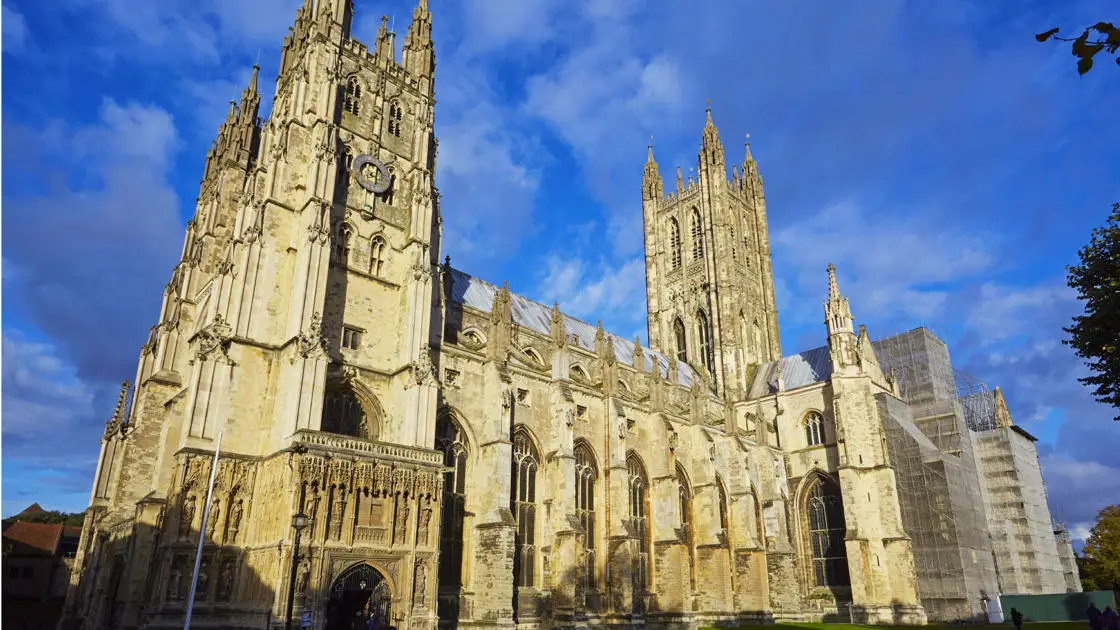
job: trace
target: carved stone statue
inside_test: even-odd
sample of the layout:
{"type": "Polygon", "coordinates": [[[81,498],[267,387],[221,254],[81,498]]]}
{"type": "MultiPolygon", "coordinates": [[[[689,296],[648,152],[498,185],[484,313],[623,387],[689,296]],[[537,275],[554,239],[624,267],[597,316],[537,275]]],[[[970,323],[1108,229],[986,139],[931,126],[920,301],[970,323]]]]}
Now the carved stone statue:
{"type": "Polygon", "coordinates": [[[310,564],[306,559],[301,562],[298,570],[295,591],[296,595],[302,599],[307,594],[311,569],[310,564]]]}
{"type": "Polygon", "coordinates": [[[193,525],[196,508],[196,498],[193,494],[189,494],[183,500],[181,511],[179,527],[179,537],[184,538],[189,536],[193,525]]]}
{"type": "Polygon", "coordinates": [[[213,497],[208,515],[207,529],[206,532],[209,539],[214,540],[220,515],[220,503],[218,497],[213,497]]]}
{"type": "Polygon", "coordinates": [[[236,542],[242,516],[243,509],[241,500],[235,500],[230,507],[227,526],[228,536],[228,542],[232,543],[236,542]]]}
{"type": "Polygon", "coordinates": [[[405,544],[407,541],[407,531],[409,514],[408,497],[402,494],[398,496],[396,519],[394,528],[395,534],[395,544],[405,544]]]}
{"type": "Polygon", "coordinates": [[[180,558],[173,558],[170,568],[167,586],[167,600],[180,600],[183,596],[180,588],[183,574],[182,569],[179,562],[180,558]]]}
{"type": "Polygon", "coordinates": [[[223,560],[219,571],[216,598],[221,601],[228,601],[231,597],[233,589],[234,573],[234,566],[235,558],[228,557],[223,560]]]}
{"type": "Polygon", "coordinates": [[[426,572],[426,568],[422,561],[417,563],[413,592],[414,606],[419,607],[426,605],[426,583],[427,579],[426,572]]]}
{"type": "Polygon", "coordinates": [[[204,556],[199,566],[198,576],[195,599],[198,601],[205,600],[209,589],[211,574],[210,559],[204,556]]]}

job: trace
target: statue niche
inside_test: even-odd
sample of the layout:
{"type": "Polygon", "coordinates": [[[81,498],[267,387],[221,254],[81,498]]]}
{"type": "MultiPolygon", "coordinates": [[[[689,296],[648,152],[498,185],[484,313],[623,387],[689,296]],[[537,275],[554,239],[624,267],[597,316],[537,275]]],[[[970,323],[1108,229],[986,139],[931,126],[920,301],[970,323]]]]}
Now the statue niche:
{"type": "Polygon", "coordinates": [[[354,437],[372,441],[378,438],[379,428],[380,408],[374,396],[359,387],[355,387],[352,381],[329,383],[324,400],[321,424],[321,431],[354,437]]]}

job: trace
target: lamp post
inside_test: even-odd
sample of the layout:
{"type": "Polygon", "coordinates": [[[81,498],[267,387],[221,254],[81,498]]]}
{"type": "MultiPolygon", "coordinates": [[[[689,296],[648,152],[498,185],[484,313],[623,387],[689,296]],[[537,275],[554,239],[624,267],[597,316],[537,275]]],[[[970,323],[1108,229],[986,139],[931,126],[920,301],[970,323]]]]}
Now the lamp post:
{"type": "Polygon", "coordinates": [[[291,627],[295,592],[295,583],[297,575],[300,539],[302,530],[310,524],[311,519],[301,511],[292,516],[292,527],[295,531],[289,586],[289,593],[285,626],[285,630],[290,630],[291,627]]]}

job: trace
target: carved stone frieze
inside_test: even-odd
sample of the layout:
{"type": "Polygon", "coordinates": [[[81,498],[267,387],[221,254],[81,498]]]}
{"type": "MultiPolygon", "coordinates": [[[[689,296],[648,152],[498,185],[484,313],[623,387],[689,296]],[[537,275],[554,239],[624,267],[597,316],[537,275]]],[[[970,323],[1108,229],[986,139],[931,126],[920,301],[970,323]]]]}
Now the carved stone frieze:
{"type": "Polygon", "coordinates": [[[235,365],[228,353],[232,336],[232,328],[219,313],[215,315],[214,319],[197,333],[195,338],[196,346],[194,360],[199,361],[216,360],[231,365],[235,365]]]}
{"type": "Polygon", "coordinates": [[[292,360],[294,363],[298,358],[316,359],[327,356],[326,342],[322,334],[322,319],[320,313],[316,312],[311,317],[307,328],[299,335],[296,345],[296,353],[292,360]]]}

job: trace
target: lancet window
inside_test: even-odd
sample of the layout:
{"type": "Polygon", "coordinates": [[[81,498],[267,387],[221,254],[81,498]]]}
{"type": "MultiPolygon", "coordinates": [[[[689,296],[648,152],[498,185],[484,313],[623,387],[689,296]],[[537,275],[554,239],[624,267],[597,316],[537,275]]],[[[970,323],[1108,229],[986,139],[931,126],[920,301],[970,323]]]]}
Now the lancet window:
{"type": "Polygon", "coordinates": [[[352,114],[358,114],[359,110],[361,95],[361,86],[356,77],[350,77],[347,82],[346,86],[344,102],[344,110],[352,114]]]}
{"type": "Polygon", "coordinates": [[[704,254],[704,243],[702,223],[699,211],[693,207],[691,218],[692,260],[697,260],[702,258],[704,254]]]}
{"type": "Polygon", "coordinates": [[[511,508],[516,521],[516,534],[515,583],[520,587],[532,587],[535,583],[536,548],[535,544],[536,518],[536,478],[539,465],[539,456],[531,440],[524,431],[519,431],[514,435],[513,462],[513,494],[511,508]]]}
{"type": "Polygon", "coordinates": [[[711,329],[706,314],[702,311],[698,311],[697,316],[697,330],[699,345],[700,360],[710,373],[715,374],[714,351],[712,344],[711,329]]]}
{"type": "Polygon", "coordinates": [[[677,469],[677,476],[680,526],[683,536],[685,537],[689,560],[690,584],[694,591],[696,587],[696,570],[695,559],[692,505],[692,494],[687,477],[682,468],[678,464],[677,469]]]}
{"type": "Polygon", "coordinates": [[[597,471],[594,459],[589,447],[583,443],[579,443],[575,449],[575,456],[576,462],[575,471],[576,505],[577,515],[585,532],[584,541],[584,573],[585,586],[590,589],[596,589],[595,568],[596,508],[595,503],[595,486],[597,479],[597,471]]]}
{"type": "Polygon", "coordinates": [[[687,362],[687,340],[685,327],[680,318],[674,319],[673,327],[675,343],[676,356],[678,361],[687,362]]]}
{"type": "Polygon", "coordinates": [[[670,259],[671,269],[675,270],[680,268],[682,264],[682,240],[680,226],[676,218],[670,219],[670,259]]]}
{"type": "Polygon", "coordinates": [[[370,260],[370,274],[376,277],[381,277],[384,263],[385,247],[385,239],[380,235],[376,235],[371,239],[370,260]]]}
{"type": "Polygon", "coordinates": [[[388,127],[389,133],[399,138],[401,134],[401,123],[403,116],[403,109],[399,103],[395,101],[389,104],[388,127]]]}
{"type": "Polygon", "coordinates": [[[850,581],[844,541],[845,527],[842,501],[838,490],[835,485],[818,478],[807,492],[805,508],[807,519],[810,550],[815,583],[819,586],[848,586],[850,581]]]}
{"type": "Polygon", "coordinates": [[[636,534],[637,552],[634,562],[633,573],[633,603],[635,612],[644,612],[646,595],[651,585],[651,568],[650,561],[651,533],[648,515],[648,494],[649,484],[644,467],[632,452],[627,458],[627,467],[629,486],[629,514],[636,534]]]}
{"type": "Polygon", "coordinates": [[[461,428],[448,414],[440,415],[437,428],[436,448],[444,453],[444,464],[449,470],[445,474],[443,489],[443,521],[440,534],[440,589],[450,591],[457,597],[461,583],[461,573],[463,553],[463,529],[465,513],[467,462],[468,453],[466,439],[461,428]]]}
{"type": "Polygon", "coordinates": [[[824,418],[818,411],[810,411],[804,418],[803,423],[805,427],[807,444],[810,446],[820,445],[824,443],[825,439],[824,418]]]}

